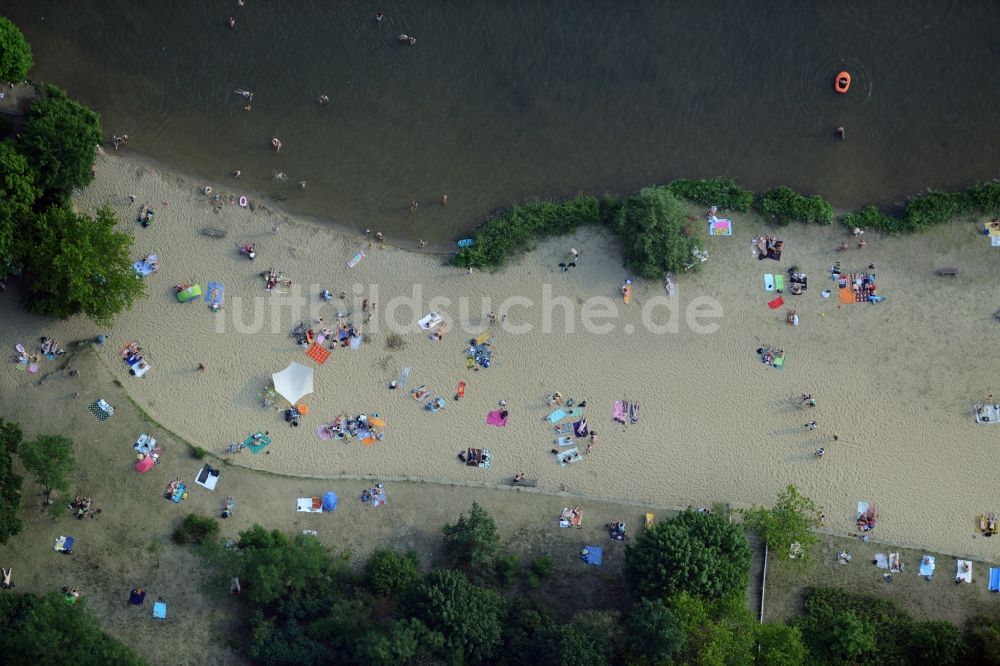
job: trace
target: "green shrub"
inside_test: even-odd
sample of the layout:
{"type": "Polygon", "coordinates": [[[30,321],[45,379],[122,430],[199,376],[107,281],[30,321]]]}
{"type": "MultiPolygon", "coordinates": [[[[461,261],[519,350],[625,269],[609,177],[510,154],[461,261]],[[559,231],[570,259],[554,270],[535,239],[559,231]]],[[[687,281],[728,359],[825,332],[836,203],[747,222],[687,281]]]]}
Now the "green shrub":
{"type": "Polygon", "coordinates": [[[555,564],[554,558],[549,554],[543,554],[536,557],[531,561],[530,566],[531,572],[540,579],[544,579],[550,576],[555,564]]]}
{"type": "Polygon", "coordinates": [[[390,550],[376,550],[368,559],[364,568],[368,586],[377,596],[390,597],[410,587],[420,576],[415,552],[411,551],[403,555],[390,550]]]}
{"type": "Polygon", "coordinates": [[[675,180],[664,186],[675,196],[709,206],[714,205],[721,209],[743,212],[747,211],[753,203],[753,192],[737,186],[733,180],[724,178],[713,178],[696,180],[682,179],[675,180]]]}
{"type": "Polygon", "coordinates": [[[216,536],[219,531],[219,525],[217,520],[213,517],[203,517],[192,513],[187,515],[183,522],[177,527],[172,536],[175,543],[180,544],[201,544],[216,536]]]}
{"type": "Polygon", "coordinates": [[[493,563],[493,558],[499,550],[500,541],[495,522],[488,512],[474,501],[468,515],[462,514],[454,525],[445,525],[443,529],[444,541],[443,546],[446,555],[453,564],[481,569],[493,563]]]}
{"type": "Polygon", "coordinates": [[[682,271],[693,262],[692,251],[698,248],[697,241],[690,236],[685,226],[688,211],[683,203],[664,188],[646,188],[624,201],[612,223],[613,229],[621,241],[626,266],[640,276],[646,278],[662,278],[668,273],[682,271]]]}
{"type": "Polygon", "coordinates": [[[770,218],[780,225],[786,225],[793,221],[798,221],[819,224],[832,224],[834,216],[832,205],[817,195],[807,197],[798,194],[786,186],[778,186],[767,191],[756,199],[755,208],[764,216],[770,218]]]}
{"type": "Polygon", "coordinates": [[[460,250],[454,261],[456,265],[464,267],[500,266],[508,255],[517,252],[527,250],[532,239],[571,233],[584,224],[592,224],[598,221],[599,206],[596,197],[579,196],[563,203],[542,202],[530,203],[505,211],[484,223],[474,234],[475,245],[460,250]]]}
{"type": "Polygon", "coordinates": [[[860,228],[864,230],[875,230],[885,233],[894,233],[908,230],[904,219],[888,215],[873,206],[867,206],[861,210],[843,215],[840,219],[842,225],[847,229],[860,228]]]}
{"type": "Polygon", "coordinates": [[[516,579],[519,568],[519,560],[516,555],[509,553],[503,553],[496,558],[495,565],[495,570],[499,583],[504,587],[510,586],[516,579]]]}
{"type": "Polygon", "coordinates": [[[191,453],[192,457],[199,460],[203,459],[207,456],[208,452],[204,449],[194,445],[191,449],[191,453]]]}
{"type": "Polygon", "coordinates": [[[912,200],[907,205],[905,213],[905,221],[908,231],[915,231],[924,229],[931,226],[947,222],[964,213],[968,212],[973,208],[974,202],[973,196],[965,192],[954,193],[932,192],[912,200]]]}
{"type": "Polygon", "coordinates": [[[993,182],[986,184],[978,184],[970,188],[967,192],[975,206],[986,215],[994,216],[1000,213],[1000,183],[993,182]]]}

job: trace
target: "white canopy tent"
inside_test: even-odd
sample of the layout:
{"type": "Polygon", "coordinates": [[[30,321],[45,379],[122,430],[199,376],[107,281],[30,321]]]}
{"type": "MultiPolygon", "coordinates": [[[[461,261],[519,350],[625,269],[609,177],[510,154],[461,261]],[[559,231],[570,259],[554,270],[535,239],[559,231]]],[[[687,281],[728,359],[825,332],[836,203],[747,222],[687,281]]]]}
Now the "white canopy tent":
{"type": "Polygon", "coordinates": [[[314,372],[312,368],[293,361],[287,368],[280,372],[272,374],[274,388],[277,393],[294,405],[304,396],[312,393],[314,389],[314,372]]]}

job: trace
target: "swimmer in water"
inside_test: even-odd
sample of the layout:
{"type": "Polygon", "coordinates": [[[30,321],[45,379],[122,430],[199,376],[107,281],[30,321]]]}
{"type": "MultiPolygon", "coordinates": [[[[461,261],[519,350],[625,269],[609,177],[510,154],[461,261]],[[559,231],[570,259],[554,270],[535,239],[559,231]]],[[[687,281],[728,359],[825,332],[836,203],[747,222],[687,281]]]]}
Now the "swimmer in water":
{"type": "Polygon", "coordinates": [[[330,102],[330,98],[327,95],[323,94],[324,95],[320,95],[318,101],[321,106],[326,104],[330,102]]]}
{"type": "Polygon", "coordinates": [[[378,11],[375,15],[375,19],[377,23],[382,21],[384,17],[384,13],[382,11],[378,11]]]}
{"type": "Polygon", "coordinates": [[[234,17],[229,17],[228,22],[228,26],[230,29],[234,29],[236,24],[236,21],[234,17]]]}

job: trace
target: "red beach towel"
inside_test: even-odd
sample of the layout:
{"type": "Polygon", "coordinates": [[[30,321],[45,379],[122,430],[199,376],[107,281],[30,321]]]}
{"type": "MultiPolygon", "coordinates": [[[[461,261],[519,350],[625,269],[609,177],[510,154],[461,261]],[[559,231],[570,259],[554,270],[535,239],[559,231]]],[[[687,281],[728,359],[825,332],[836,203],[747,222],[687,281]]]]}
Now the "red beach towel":
{"type": "Polygon", "coordinates": [[[314,343],[309,348],[305,353],[319,365],[323,365],[330,355],[330,352],[319,345],[314,343]]]}
{"type": "Polygon", "coordinates": [[[779,296],[771,301],[767,304],[770,309],[776,309],[782,306],[784,302],[783,298],[779,296]]]}

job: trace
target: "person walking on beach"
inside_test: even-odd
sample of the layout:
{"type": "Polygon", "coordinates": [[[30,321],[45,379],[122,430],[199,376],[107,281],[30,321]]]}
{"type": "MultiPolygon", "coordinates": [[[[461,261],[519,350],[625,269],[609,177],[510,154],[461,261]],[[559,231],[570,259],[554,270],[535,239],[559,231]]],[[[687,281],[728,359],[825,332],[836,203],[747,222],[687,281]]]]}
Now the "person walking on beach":
{"type": "Polygon", "coordinates": [[[814,421],[812,421],[804,425],[804,427],[809,430],[812,431],[817,429],[817,423],[814,421]]]}
{"type": "Polygon", "coordinates": [[[816,458],[822,458],[825,456],[825,452],[824,448],[821,447],[816,450],[815,455],[816,458]]]}

